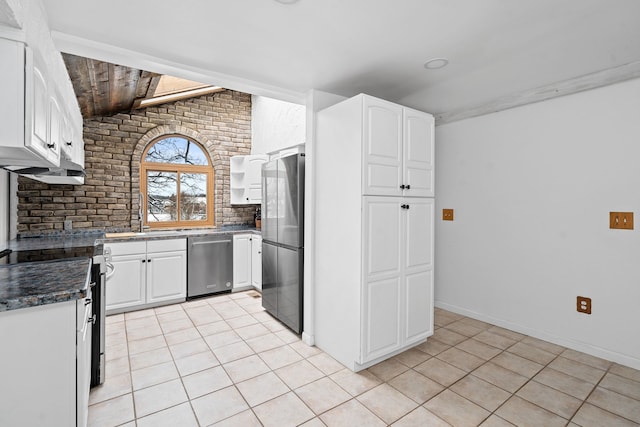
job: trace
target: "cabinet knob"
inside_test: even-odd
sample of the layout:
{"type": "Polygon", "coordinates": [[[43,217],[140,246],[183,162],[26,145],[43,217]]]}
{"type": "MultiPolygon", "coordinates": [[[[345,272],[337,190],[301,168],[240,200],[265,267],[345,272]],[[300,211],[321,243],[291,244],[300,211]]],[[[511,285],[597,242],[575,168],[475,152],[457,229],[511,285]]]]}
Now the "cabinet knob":
{"type": "Polygon", "coordinates": [[[146,259],[140,260],[142,261],[142,263],[146,263],[146,259]]]}
{"type": "Polygon", "coordinates": [[[67,147],[68,146],[72,146],[72,142],[66,142],[67,147]]]}
{"type": "Polygon", "coordinates": [[[47,147],[50,149],[55,149],[55,143],[50,143],[52,144],[47,144],[47,147]]]}
{"type": "Polygon", "coordinates": [[[86,306],[91,304],[92,302],[91,298],[87,298],[86,300],[85,298],[85,302],[84,305],[86,306]]]}
{"type": "Polygon", "coordinates": [[[151,259],[147,259],[147,261],[149,264],[152,260],[151,259]]]}
{"type": "Polygon", "coordinates": [[[401,186],[400,184],[400,189],[405,189],[405,185],[403,183],[401,186]]]}
{"type": "Polygon", "coordinates": [[[403,209],[409,209],[410,207],[410,205],[406,204],[402,204],[401,207],[403,209]]]}
{"type": "Polygon", "coordinates": [[[406,185],[405,188],[405,189],[409,190],[410,189],[410,185],[406,185]]]}

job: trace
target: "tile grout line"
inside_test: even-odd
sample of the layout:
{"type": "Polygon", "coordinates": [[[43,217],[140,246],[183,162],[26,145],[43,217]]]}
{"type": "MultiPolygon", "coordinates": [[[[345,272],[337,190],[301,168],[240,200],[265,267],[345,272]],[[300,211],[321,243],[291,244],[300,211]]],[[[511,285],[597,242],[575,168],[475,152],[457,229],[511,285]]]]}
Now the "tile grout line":
{"type": "MultiPolygon", "coordinates": [[[[511,396],[502,403],[493,411],[491,415],[494,415],[502,419],[505,419],[498,414],[496,412],[515,396],[520,398],[533,405],[543,410],[561,418],[565,420],[565,418],[547,409],[540,406],[535,403],[517,396],[517,393],[523,388],[530,382],[531,382],[536,375],[549,366],[552,362],[558,358],[561,353],[559,353],[545,365],[532,376],[521,386],[518,389],[511,393],[511,396]]],[[[509,348],[511,348],[524,339],[523,337],[521,340],[504,350],[505,353],[509,348]]],[[[565,424],[566,425],[570,422],[570,418],[565,424]]],[[[529,359],[523,358],[527,360],[531,360],[529,359]]],[[[508,420],[504,421],[512,422],[508,420]]],[[[536,363],[538,362],[532,361],[536,363]]]]}
{"type": "MultiPolygon", "coordinates": [[[[574,422],[572,421],[580,410],[585,404],[589,404],[599,409],[615,416],[629,421],[635,423],[635,421],[631,420],[626,417],[619,414],[614,413],[606,409],[592,403],[587,402],[587,401],[600,385],[601,383],[610,371],[614,364],[615,363],[611,362],[605,372],[582,402],[578,408],[573,414],[569,422],[574,422]]],[[[608,390],[606,387],[601,387],[608,390]]],[[[613,372],[612,375],[616,375],[613,372]]],[[[615,392],[614,390],[609,390],[615,392]]],[[[636,398],[632,400],[637,400],[636,398]]]]}
{"type": "MultiPolygon", "coordinates": [[[[288,392],[274,397],[265,401],[260,403],[261,404],[252,407],[238,388],[236,384],[240,384],[232,380],[232,384],[235,389],[242,398],[245,403],[247,407],[252,413],[261,425],[264,425],[256,413],[253,408],[274,400],[277,398],[289,393],[289,392],[293,392],[299,399],[299,397],[294,390],[290,388],[287,384],[283,382],[287,388],[288,392]]],[[[272,369],[260,355],[260,354],[253,349],[242,336],[238,336],[241,338],[242,342],[246,344],[252,351],[254,355],[258,356],[263,363],[269,368],[269,372],[273,373],[276,377],[280,379],[276,372],[272,369]]],[[[252,313],[246,312],[243,307],[236,303],[237,306],[241,308],[250,316],[254,318],[258,322],[255,324],[259,324],[264,326],[263,322],[253,316],[252,313]]],[[[228,372],[223,363],[220,363],[220,367],[224,370],[226,375],[231,378],[228,372]]],[[[243,412],[242,411],[238,413],[217,421],[218,422],[226,420],[243,412]]],[[[283,342],[283,345],[273,348],[281,348],[286,346],[290,347],[289,343],[283,342]]],[[[247,381],[265,374],[260,374],[253,377],[248,378],[240,382],[247,381]]],[[[226,320],[220,313],[216,311],[217,314],[221,316],[222,320],[226,322],[226,320]]],[[[208,344],[208,346],[215,356],[215,351],[208,344]]],[[[275,333],[265,327],[270,333],[275,335],[275,333]]],[[[310,412],[316,416],[314,411],[309,408],[310,412]]],[[[241,358],[227,362],[230,363],[236,360],[241,360],[241,358]]],[[[236,329],[229,325],[234,331],[236,329]]],[[[231,386],[223,388],[225,389],[231,387],[231,386]]],[[[288,364],[282,367],[291,365],[288,364]]],[[[295,352],[295,349],[291,349],[295,352]]],[[[296,354],[300,354],[297,351],[296,354]]],[[[303,404],[307,405],[303,401],[303,404]]],[[[256,338],[255,336],[251,338],[256,338]]],[[[300,356],[304,358],[301,354],[300,356]]],[[[250,355],[246,357],[251,357],[250,355]]],[[[216,309],[212,307],[214,310],[216,309]]],[[[292,362],[292,364],[296,362],[292,362]]],[[[242,316],[236,316],[241,317],[242,316]]]]}
{"type": "MultiPolygon", "coordinates": [[[[236,382],[232,380],[232,385],[236,391],[242,398],[248,408],[256,419],[262,425],[263,425],[258,416],[253,409],[253,408],[246,399],[245,397],[238,388],[236,382]]],[[[234,329],[231,325],[228,325],[227,319],[224,318],[214,307],[209,304],[214,311],[220,316],[225,323],[235,331],[235,327],[234,329]]],[[[219,365],[223,370],[229,379],[231,379],[231,377],[228,372],[223,363],[219,363],[221,364],[219,365]]],[[[245,411],[241,411],[241,412],[231,415],[230,416],[217,421],[214,424],[228,419],[237,415],[245,411]]],[[[207,345],[215,356],[215,352],[214,351],[210,346],[208,342],[207,341],[207,345]]],[[[242,342],[246,343],[244,339],[243,338],[242,342]]],[[[248,314],[252,317],[253,317],[249,312],[248,314]]],[[[220,389],[222,390],[227,388],[229,387],[224,387],[226,388],[220,389]]],[[[252,351],[254,349],[250,347],[252,351]]],[[[204,339],[204,336],[201,337],[204,339]]],[[[237,359],[235,360],[239,360],[241,359],[237,359]]],[[[195,415],[195,411],[194,409],[194,413],[195,415]]],[[[198,332],[200,333],[199,329],[198,332]]],[[[249,357],[251,356],[246,356],[249,357]]],[[[196,417],[197,419],[197,414],[196,417]]]]}
{"type": "MultiPolygon", "coordinates": [[[[555,354],[553,359],[552,359],[532,376],[528,378],[526,382],[516,390],[513,392],[508,391],[510,390],[505,390],[495,384],[488,382],[490,384],[503,390],[512,395],[503,402],[493,411],[489,411],[490,413],[483,421],[483,422],[493,415],[494,415],[504,420],[504,418],[500,417],[496,412],[507,402],[512,398],[518,394],[516,393],[526,386],[529,382],[534,381],[533,378],[540,372],[551,364],[556,359],[561,356],[562,352],[561,353],[555,354]]],[[[509,349],[521,342],[529,336],[525,335],[508,347],[504,349],[501,349],[502,351],[491,358],[487,360],[481,365],[469,372],[458,380],[453,383],[438,394],[440,394],[446,390],[450,389],[454,385],[470,375],[472,375],[475,370],[486,364],[490,362],[497,357],[506,352],[515,356],[520,357],[531,362],[541,364],[537,362],[518,355],[514,353],[508,352],[509,349]]],[[[553,412],[546,408],[544,408],[537,404],[526,399],[523,399],[527,402],[543,410],[561,418],[565,419],[565,418],[553,412]]],[[[486,410],[486,409],[474,402],[464,396],[459,395],[459,394],[452,390],[449,390],[464,399],[486,410]]],[[[509,371],[526,378],[525,376],[508,368],[503,367],[500,365],[496,365],[509,371]]],[[[467,337],[467,339],[473,339],[473,337],[481,333],[482,331],[470,337],[467,337]]],[[[449,348],[456,348],[459,343],[449,348]]],[[[449,363],[441,359],[437,359],[445,363],[449,363]]],[[[567,419],[567,425],[571,420],[572,419],[567,419]]],[[[458,350],[465,352],[462,348],[458,350]]],[[[563,351],[567,349],[563,347],[563,351]]],[[[484,330],[488,332],[488,329],[484,330]]],[[[553,353],[546,351],[549,353],[553,354],[553,353]]],[[[482,380],[482,378],[476,377],[478,378],[482,380]]],[[[547,350],[539,349],[545,351],[547,350]]],[[[437,358],[437,356],[432,356],[437,358]]],[[[511,422],[506,420],[504,421],[511,422]]],[[[582,401],[584,402],[586,399],[582,401]]]]}
{"type": "MultiPolygon", "coordinates": [[[[501,418],[496,412],[508,401],[513,397],[516,396],[537,407],[543,410],[561,418],[567,420],[567,424],[572,422],[572,420],[575,416],[579,410],[587,401],[590,395],[594,392],[606,375],[610,370],[614,363],[610,363],[608,368],[599,380],[597,384],[593,385],[593,386],[589,394],[583,399],[577,399],[581,401],[579,408],[568,419],[554,412],[535,403],[516,395],[519,391],[532,381],[555,390],[570,397],[577,398],[562,391],[546,385],[535,380],[534,377],[546,368],[556,370],[549,366],[552,363],[560,357],[564,358],[571,361],[571,363],[580,363],[594,369],[599,369],[599,368],[583,363],[582,362],[564,357],[561,355],[568,349],[563,346],[563,351],[554,355],[556,356],[552,359],[531,377],[520,387],[512,393],[507,390],[504,390],[512,394],[512,395],[493,411],[490,415],[495,415],[501,418]]],[[[526,335],[515,343],[503,350],[503,351],[487,361],[488,362],[492,360],[507,351],[518,343],[523,341],[527,337],[526,335]]],[[[590,382],[583,379],[561,371],[557,371],[562,373],[571,377],[579,379],[588,383],[590,382]]],[[[508,352],[511,354],[517,356],[535,363],[539,363],[538,362],[531,360],[514,353],[508,352]]],[[[473,370],[456,382],[460,381],[473,372],[473,370]]],[[[520,375],[525,376],[519,373],[503,367],[503,368],[520,375]]],[[[598,407],[600,409],[607,412],[612,413],[605,409],[598,407]]],[[[626,417],[623,417],[617,414],[611,414],[627,419],[626,417]]],[[[463,348],[459,350],[464,351],[463,348]]],[[[451,388],[455,383],[450,386],[451,388]]],[[[469,338],[473,339],[473,337],[469,337],[469,338]]],[[[547,351],[543,349],[539,350],[547,351]]]]}
{"type": "MultiPolygon", "coordinates": [[[[168,343],[165,336],[164,331],[163,332],[163,338],[171,355],[174,362],[175,367],[178,372],[181,383],[187,397],[187,400],[192,413],[199,427],[203,427],[201,424],[194,407],[193,406],[192,400],[189,395],[187,388],[185,385],[183,377],[180,373],[176,364],[175,363],[175,359],[168,343]]],[[[194,327],[200,336],[201,339],[205,339],[201,335],[199,330],[194,323],[194,327]]],[[[181,304],[181,310],[190,318],[188,314],[181,304]]],[[[137,418],[136,423],[137,425],[137,418]]]]}
{"type": "MultiPolygon", "coordinates": [[[[199,329],[194,325],[194,326],[205,343],[216,359],[219,363],[220,368],[224,371],[226,376],[231,380],[232,384],[231,386],[228,386],[213,392],[212,393],[230,388],[232,385],[235,390],[241,397],[247,406],[251,411],[258,421],[262,424],[259,420],[258,416],[255,413],[252,408],[246,400],[245,396],[241,393],[237,386],[236,382],[231,379],[229,372],[225,369],[224,365],[218,358],[215,354],[214,350],[209,344],[204,337],[199,329]]],[[[212,305],[207,302],[207,305],[217,313],[221,318],[231,329],[235,331],[235,328],[228,324],[227,319],[215,309],[212,305]]],[[[202,427],[199,419],[196,412],[191,403],[191,399],[189,397],[189,402],[191,406],[197,421],[200,427],[202,427]]],[[[219,420],[215,421],[214,424],[228,419],[241,413],[245,411],[241,411],[241,412],[234,414],[219,420]]],[[[197,398],[199,398],[208,395],[206,394],[197,398]]]]}
{"type": "MultiPolygon", "coordinates": [[[[247,379],[242,381],[247,381],[251,379],[267,373],[273,373],[286,386],[287,392],[260,403],[256,407],[278,398],[284,395],[292,392],[310,411],[315,416],[310,419],[317,418],[319,421],[321,415],[325,414],[339,406],[352,401],[356,401],[365,408],[378,419],[381,419],[378,415],[371,411],[368,407],[358,400],[358,397],[371,390],[383,384],[387,384],[394,389],[413,402],[417,403],[418,406],[404,414],[394,421],[394,423],[402,419],[421,407],[426,409],[424,405],[433,399],[442,394],[445,390],[449,390],[456,395],[465,400],[483,409],[487,410],[480,405],[450,389],[456,384],[473,374],[476,370],[490,362],[496,363],[492,361],[506,352],[513,356],[522,358],[533,363],[539,363],[542,367],[536,371],[532,376],[525,375],[499,365],[502,368],[519,375],[526,377],[526,381],[517,389],[513,393],[505,389],[505,392],[509,393],[509,397],[492,411],[486,411],[490,414],[482,420],[484,421],[494,415],[503,420],[496,412],[501,408],[514,396],[527,385],[532,382],[551,388],[554,390],[573,398],[576,397],[550,386],[549,386],[534,379],[539,373],[548,368],[555,371],[550,365],[559,358],[562,357],[573,363],[585,365],[591,368],[598,369],[598,367],[587,364],[579,360],[574,360],[563,356],[564,352],[568,349],[560,346],[563,350],[558,353],[548,351],[543,348],[539,348],[535,343],[528,343],[526,344],[544,351],[553,354],[553,358],[545,364],[542,364],[536,361],[509,351],[513,347],[527,338],[527,335],[523,335],[517,339],[507,337],[490,331],[491,328],[497,326],[485,323],[488,327],[484,328],[470,336],[469,336],[445,327],[455,323],[467,319],[467,317],[462,317],[437,328],[438,329],[445,329],[448,331],[453,332],[463,337],[463,340],[454,345],[448,344],[438,340],[437,338],[431,338],[432,341],[447,347],[445,350],[437,352],[435,355],[430,354],[420,349],[416,349],[428,356],[428,359],[413,366],[394,358],[399,364],[403,365],[407,369],[401,373],[387,379],[386,381],[369,371],[377,380],[381,381],[381,383],[355,396],[352,395],[341,385],[334,380],[329,376],[337,373],[327,374],[321,369],[322,377],[316,379],[306,384],[301,385],[297,388],[301,388],[316,381],[322,380],[327,378],[349,395],[349,399],[323,411],[323,412],[316,414],[298,394],[295,389],[293,389],[285,382],[280,377],[276,371],[269,366],[260,354],[251,347],[243,336],[238,335],[242,342],[250,348],[252,352],[252,355],[257,355],[260,360],[269,368],[268,372],[247,379]],[[421,404],[417,402],[400,390],[389,384],[390,381],[406,372],[412,372],[417,375],[424,376],[432,381],[432,379],[414,369],[417,366],[429,360],[434,358],[443,363],[448,364],[458,369],[456,365],[453,365],[446,361],[439,358],[438,356],[446,351],[454,348],[468,355],[482,359],[483,361],[479,366],[465,373],[463,376],[446,387],[436,381],[435,382],[440,386],[444,386],[443,390],[432,396],[425,402],[421,404]],[[463,343],[471,339],[482,344],[499,350],[499,353],[487,359],[481,357],[462,348],[457,347],[463,343]],[[516,341],[505,348],[496,347],[483,341],[476,339],[477,336],[484,332],[488,332],[516,341]]],[[[590,397],[600,385],[606,376],[610,373],[614,365],[614,364],[610,362],[606,370],[600,369],[604,373],[595,385],[594,385],[588,381],[585,382],[592,384],[591,392],[583,399],[581,399],[581,403],[568,420],[562,416],[533,402],[518,396],[520,398],[532,405],[561,418],[565,419],[568,424],[575,416],[585,404],[590,397]]],[[[127,355],[127,365],[129,369],[128,375],[132,385],[131,388],[131,394],[133,403],[134,417],[134,422],[137,422],[137,411],[135,406],[135,402],[133,386],[133,373],[130,355],[129,352],[130,350],[129,333],[127,329],[127,320],[123,314],[123,319],[124,333],[127,355]]],[[[183,305],[187,303],[181,303],[180,309],[188,318],[192,326],[196,329],[199,339],[204,340],[209,351],[216,357],[218,364],[229,378],[229,374],[224,365],[217,357],[214,350],[205,339],[202,331],[195,324],[194,320],[183,305]]],[[[177,367],[175,358],[166,339],[164,330],[160,325],[161,334],[165,345],[170,354],[174,367],[178,371],[178,375],[182,386],[186,394],[191,410],[196,418],[196,422],[201,425],[192,404],[192,400],[186,392],[186,389],[183,377],[177,367]]],[[[256,325],[262,325],[267,329],[269,334],[275,335],[274,331],[264,325],[264,321],[256,318],[253,315],[259,312],[250,312],[244,309],[244,307],[238,303],[235,298],[223,303],[233,302],[236,306],[244,311],[246,315],[250,316],[257,321],[256,325]]],[[[257,419],[260,424],[263,424],[255,412],[253,407],[251,407],[243,394],[239,390],[235,381],[231,381],[235,390],[242,398],[246,406],[250,409],[253,416],[257,419]]],[[[274,348],[279,348],[288,347],[296,354],[302,358],[300,361],[308,361],[308,357],[307,357],[291,346],[292,342],[288,342],[283,340],[283,344],[274,348]]],[[[205,305],[214,310],[215,313],[219,315],[222,321],[223,321],[235,332],[236,328],[229,325],[226,318],[219,314],[213,305],[208,302],[205,305]]],[[[180,405],[185,402],[180,403],[166,408],[161,409],[150,414],[145,415],[145,417],[180,405]]],[[[600,410],[628,420],[628,418],[622,416],[611,412],[596,405],[600,410]]],[[[581,378],[565,372],[557,370],[562,374],[584,381],[586,381],[581,378]]],[[[219,422],[226,420],[244,412],[244,410],[225,418],[215,422],[219,422]]],[[[152,315],[147,317],[155,316],[156,321],[160,324],[158,315],[160,314],[154,310],[152,315]]],[[[291,362],[277,369],[279,369],[291,365],[298,362],[291,362]]],[[[438,415],[430,411],[429,412],[434,416],[442,420],[438,415]]],[[[491,382],[488,383],[502,390],[504,390],[491,382]]],[[[107,400],[106,401],[120,397],[119,395],[107,400]]],[[[235,316],[229,319],[240,317],[244,315],[235,316]]],[[[620,378],[628,379],[627,377],[621,375],[620,378]]],[[[174,380],[169,380],[159,383],[160,384],[174,380]]],[[[243,358],[231,360],[229,363],[243,358]]],[[[191,375],[202,371],[198,371],[188,375],[191,375]]],[[[128,320],[130,321],[137,320],[138,318],[128,320]]],[[[249,339],[257,338],[255,337],[250,337],[249,339]]],[[[314,364],[311,365],[318,369],[314,364]]],[[[621,394],[626,396],[625,392],[621,394]]],[[[470,326],[477,327],[474,325],[468,325],[470,326]]],[[[153,351],[154,349],[147,351],[153,351]]],[[[195,307],[200,307],[199,305],[195,307]]]]}
{"type": "MultiPolygon", "coordinates": [[[[512,393],[507,390],[505,390],[498,386],[487,381],[486,382],[512,395],[508,398],[493,411],[489,411],[485,408],[475,402],[472,401],[464,396],[462,396],[450,388],[460,382],[465,378],[473,374],[474,371],[482,366],[483,366],[495,358],[507,351],[507,350],[523,340],[527,336],[523,336],[518,340],[514,340],[515,342],[508,347],[504,349],[492,346],[492,347],[497,348],[502,351],[501,352],[492,357],[476,368],[468,372],[462,377],[452,383],[436,395],[432,397],[429,401],[433,399],[444,392],[444,391],[448,390],[453,393],[471,403],[489,412],[489,415],[480,422],[484,422],[493,415],[495,415],[503,420],[503,418],[494,413],[512,397],[516,394],[512,393]]],[[[470,337],[467,337],[467,339],[473,339],[473,337],[483,332],[483,331],[487,331],[491,328],[488,328],[470,337]]],[[[457,368],[456,366],[449,363],[441,359],[437,358],[437,355],[431,357],[436,358],[441,361],[457,368]]],[[[459,343],[454,345],[450,346],[450,348],[456,348],[459,343]]],[[[477,377],[474,374],[474,377],[478,378],[483,381],[486,381],[481,378],[477,377]]],[[[448,349],[441,352],[437,354],[440,354],[444,352],[448,350],[448,349]]],[[[463,348],[459,350],[464,352],[463,348]]],[[[428,402],[426,402],[421,406],[423,406],[428,402]]],[[[515,372],[510,370],[509,371],[519,374],[515,372]]],[[[441,342],[436,339],[434,338],[436,341],[441,342]]],[[[483,343],[489,345],[491,344],[483,343]]],[[[470,352],[466,354],[471,354],[470,352]]],[[[515,391],[517,392],[519,390],[519,389],[515,391]]],[[[503,368],[506,369],[508,368],[503,368]]]]}

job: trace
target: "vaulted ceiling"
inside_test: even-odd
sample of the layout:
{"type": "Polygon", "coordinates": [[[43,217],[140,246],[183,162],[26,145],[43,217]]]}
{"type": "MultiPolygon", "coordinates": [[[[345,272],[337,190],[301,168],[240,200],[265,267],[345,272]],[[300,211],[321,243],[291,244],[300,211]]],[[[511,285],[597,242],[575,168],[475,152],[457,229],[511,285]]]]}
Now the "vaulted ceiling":
{"type": "Polygon", "coordinates": [[[222,88],[191,81],[88,58],[63,53],[62,56],[70,76],[83,118],[106,116],[121,112],[127,112],[134,109],[218,91],[222,88]]]}
{"type": "Polygon", "coordinates": [[[131,110],[136,99],[143,99],[154,92],[161,75],[124,66],[68,54],[62,54],[73,85],[83,118],[111,115],[116,112],[131,110]]]}
{"type": "MultiPolygon", "coordinates": [[[[316,89],[346,96],[364,92],[433,113],[440,113],[472,108],[511,95],[608,70],[619,70],[620,79],[640,74],[640,1],[634,0],[343,0],[302,0],[286,5],[274,0],[165,1],[151,0],[115,0],[100,4],[83,0],[43,0],[56,46],[65,52],[155,73],[174,75],[196,81],[291,101],[304,102],[306,91],[316,89]],[[442,56],[450,60],[447,67],[429,71],[423,67],[426,60],[442,56]]],[[[136,78],[123,70],[121,83],[129,94],[139,95],[151,74],[136,78]]],[[[114,96],[110,102],[121,103],[121,96],[114,96]]]]}

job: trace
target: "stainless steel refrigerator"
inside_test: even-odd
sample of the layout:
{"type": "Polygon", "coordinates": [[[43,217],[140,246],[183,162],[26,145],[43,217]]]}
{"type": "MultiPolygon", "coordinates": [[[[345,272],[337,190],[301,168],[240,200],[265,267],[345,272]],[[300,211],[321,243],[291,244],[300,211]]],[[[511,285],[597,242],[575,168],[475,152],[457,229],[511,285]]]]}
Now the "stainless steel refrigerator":
{"type": "Polygon", "coordinates": [[[298,334],[302,332],[303,277],[304,207],[304,154],[295,154],[267,162],[262,167],[262,269],[263,273],[262,294],[262,306],[272,315],[298,334]]]}

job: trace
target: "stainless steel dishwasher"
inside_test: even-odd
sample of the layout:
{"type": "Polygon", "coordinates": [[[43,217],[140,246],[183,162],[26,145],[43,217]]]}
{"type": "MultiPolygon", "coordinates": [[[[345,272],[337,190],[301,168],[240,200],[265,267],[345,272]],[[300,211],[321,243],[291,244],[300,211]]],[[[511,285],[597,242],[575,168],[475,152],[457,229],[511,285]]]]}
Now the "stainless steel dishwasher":
{"type": "Polygon", "coordinates": [[[226,291],[231,291],[233,278],[233,241],[232,234],[216,234],[207,236],[188,237],[188,265],[187,290],[187,299],[226,291]]]}

